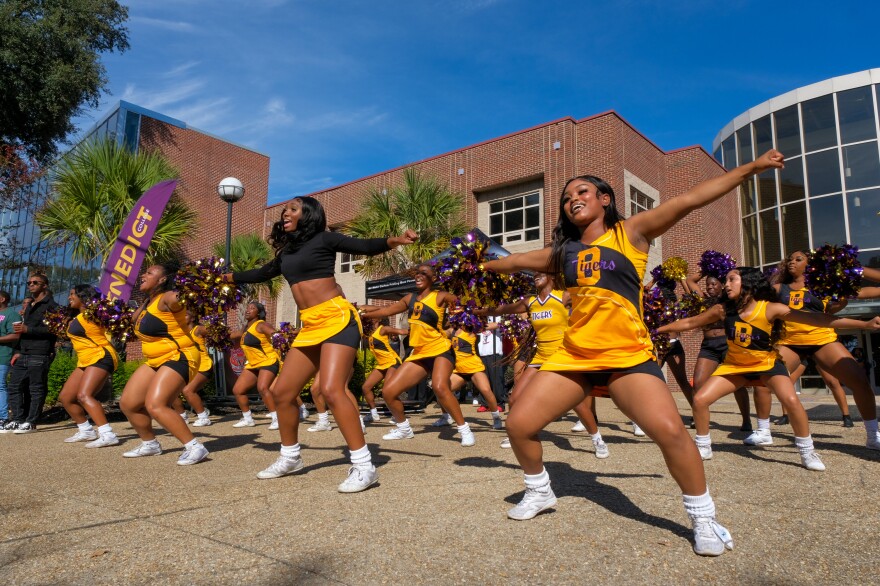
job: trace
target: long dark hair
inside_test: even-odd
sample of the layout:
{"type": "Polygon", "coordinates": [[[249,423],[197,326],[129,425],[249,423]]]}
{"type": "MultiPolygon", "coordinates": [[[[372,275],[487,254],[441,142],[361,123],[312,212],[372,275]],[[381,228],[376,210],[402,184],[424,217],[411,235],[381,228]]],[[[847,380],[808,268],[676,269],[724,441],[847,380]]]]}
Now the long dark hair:
{"type": "MultiPolygon", "coordinates": [[[[735,267],[741,278],[741,291],[738,299],[725,299],[725,308],[728,313],[734,312],[740,313],[750,300],[774,302],[778,302],[778,295],[761,270],[754,267],[735,267]]],[[[782,337],[784,325],[783,320],[775,320],[771,332],[771,344],[775,342],[782,337]]]]}
{"type": "Polygon", "coordinates": [[[89,284],[78,284],[73,286],[73,290],[75,294],[83,303],[87,303],[91,300],[98,296],[97,289],[93,286],[89,284]]]}
{"type": "Polygon", "coordinates": [[[805,255],[809,260],[809,253],[799,249],[791,252],[778,264],[776,273],[773,275],[773,284],[789,284],[793,282],[794,278],[788,270],[788,262],[794,254],[800,253],[805,255]]]}
{"type": "Polygon", "coordinates": [[[274,248],[276,256],[293,253],[297,251],[307,242],[319,233],[326,231],[327,225],[326,217],[322,204],[316,199],[309,196],[301,196],[293,199],[301,202],[301,216],[297,223],[297,228],[292,232],[285,232],[283,228],[283,209],[281,219],[273,224],[268,240],[269,244],[274,248]]]}
{"type": "Polygon", "coordinates": [[[606,229],[611,229],[622,219],[615,205],[615,195],[611,186],[605,181],[595,176],[589,175],[583,175],[569,179],[565,184],[560,195],[559,212],[559,218],[552,232],[551,245],[551,258],[548,272],[556,281],[562,274],[564,265],[565,245],[570,241],[578,241],[581,237],[581,232],[567,216],[562,203],[567,187],[574,181],[581,180],[590,183],[597,188],[597,197],[606,194],[610,196],[610,204],[604,207],[605,212],[603,221],[606,229]]]}
{"type": "Polygon", "coordinates": [[[166,278],[164,282],[159,283],[156,288],[156,293],[164,293],[174,289],[174,278],[176,274],[181,268],[182,264],[180,259],[174,258],[169,258],[157,263],[156,261],[155,266],[160,266],[163,270],[166,278]]]}
{"type": "Polygon", "coordinates": [[[248,303],[248,305],[253,305],[257,310],[257,316],[259,320],[265,320],[267,315],[266,310],[264,305],[257,301],[253,300],[248,303]]]}

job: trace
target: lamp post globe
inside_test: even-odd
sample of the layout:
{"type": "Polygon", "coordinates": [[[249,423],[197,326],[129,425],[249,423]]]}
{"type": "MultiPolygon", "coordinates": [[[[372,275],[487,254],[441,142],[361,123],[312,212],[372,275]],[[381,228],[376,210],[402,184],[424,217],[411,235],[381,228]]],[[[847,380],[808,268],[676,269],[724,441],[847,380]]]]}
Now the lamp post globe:
{"type": "Polygon", "coordinates": [[[226,177],[218,183],[217,191],[220,198],[227,203],[227,224],[226,237],[225,260],[228,267],[231,262],[231,236],[232,208],[233,204],[241,199],[244,195],[244,187],[241,181],[234,177],[226,177]]]}

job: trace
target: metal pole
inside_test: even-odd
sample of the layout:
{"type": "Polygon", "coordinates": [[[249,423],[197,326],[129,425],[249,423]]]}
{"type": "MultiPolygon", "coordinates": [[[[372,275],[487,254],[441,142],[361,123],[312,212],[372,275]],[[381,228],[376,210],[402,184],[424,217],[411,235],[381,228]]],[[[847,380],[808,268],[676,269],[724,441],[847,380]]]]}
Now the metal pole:
{"type": "MultiPolygon", "coordinates": [[[[215,379],[218,392],[224,397],[227,397],[226,365],[228,358],[226,352],[218,352],[220,359],[220,367],[215,370],[215,379]]],[[[232,211],[233,201],[228,201],[227,216],[226,244],[225,253],[225,259],[227,270],[231,271],[230,264],[231,266],[231,241],[232,211]]]]}
{"type": "Polygon", "coordinates": [[[229,200],[228,205],[227,219],[226,240],[225,259],[228,267],[231,263],[230,255],[231,257],[231,238],[232,216],[232,210],[233,202],[229,200]]]}

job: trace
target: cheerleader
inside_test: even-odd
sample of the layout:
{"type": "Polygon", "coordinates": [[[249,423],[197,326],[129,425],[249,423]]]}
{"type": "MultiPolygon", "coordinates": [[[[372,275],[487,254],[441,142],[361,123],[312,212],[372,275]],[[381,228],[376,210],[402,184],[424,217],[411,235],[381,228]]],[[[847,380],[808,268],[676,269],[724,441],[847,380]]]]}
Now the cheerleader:
{"type": "Polygon", "coordinates": [[[373,324],[374,328],[371,334],[366,337],[369,347],[378,362],[366,378],[362,386],[362,394],[370,409],[370,414],[367,422],[377,422],[381,419],[376,406],[373,388],[384,380],[389,380],[401,363],[400,357],[392,347],[389,336],[394,335],[403,336],[408,335],[408,331],[391,327],[388,318],[382,318],[373,324]]]}
{"type": "Polygon", "coordinates": [[[173,279],[180,266],[178,261],[169,261],[150,266],[142,276],[139,290],[147,294],[147,299],[135,313],[135,335],[142,341],[142,352],[146,362],[135,371],[125,386],[120,402],[120,407],[142,440],[141,446],[122,454],[128,458],[161,455],[162,449],[153,432],[152,423],[153,418],[185,446],[177,464],[190,465],[203,461],[208,455],[208,451],[193,435],[186,424],[171,406],[174,399],[195,376],[199,369],[199,351],[189,334],[185,310],[179,302],[177,293],[172,290],[173,279]]]}
{"type": "MultiPolygon", "coordinates": [[[[794,371],[801,361],[812,358],[816,365],[851,389],[855,403],[864,422],[866,431],[866,447],[873,450],[880,450],[880,434],[878,430],[875,397],[864,371],[853,358],[845,346],[838,341],[836,332],[828,326],[806,322],[787,325],[779,346],[780,355],[789,371],[794,371]]],[[[822,316],[842,309],[846,302],[833,305],[817,297],[805,287],[804,275],[807,263],[807,255],[801,251],[795,251],[780,266],[774,286],[779,302],[792,308],[822,316]]],[[[769,427],[770,401],[769,393],[756,392],[755,399],[758,418],[758,429],[744,441],[749,445],[769,445],[773,442],[769,427]]]]}
{"type": "Polygon", "coordinates": [[[361,339],[361,324],[355,307],[340,294],[334,275],[336,253],[341,252],[358,255],[376,255],[415,241],[418,236],[409,229],[403,236],[362,240],[327,231],[326,217],[321,203],[311,197],[298,197],[290,201],[282,211],[281,220],[274,224],[269,240],[276,252],[275,259],[262,268],[226,275],[227,280],[242,283],[264,282],[282,274],[290,285],[303,325],[286,357],[273,393],[281,434],[281,453],[276,461],[256,476],[262,479],[277,478],[303,468],[298,439],[299,412],[295,398],[318,370],[321,374],[322,392],[350,449],[352,466],[347,479],[339,485],[338,491],[346,493],[363,491],[379,480],[359,422],[358,411],[345,395],[345,385],[361,339]]]}
{"type": "Polygon", "coordinates": [[[485,263],[485,268],[506,272],[532,270],[563,274],[573,305],[563,343],[522,391],[507,420],[512,448],[525,473],[526,491],[521,503],[507,512],[511,519],[528,519],[557,504],[543,462],[539,431],[579,403],[598,385],[607,386],[610,396],[620,410],[646,432],[660,448],[672,475],[682,489],[685,508],[693,523],[696,554],[718,556],[733,545],[729,534],[715,519],[715,506],[707,488],[702,460],[684,425],[654,355],[650,337],[642,319],[642,285],[650,242],[663,234],[689,213],[722,197],[754,174],[784,165],[782,154],[772,150],[755,161],[700,184],[650,210],[621,219],[616,209],[613,189],[595,176],[579,176],[567,182],[561,195],[559,220],[553,232],[552,248],[518,254],[485,263]]]}
{"type": "Polygon", "coordinates": [[[59,400],[79,429],[74,435],[64,440],[68,443],[87,441],[85,448],[98,448],[119,444],[118,439],[107,420],[103,407],[100,402],[95,399],[95,395],[103,388],[111,374],[118,367],[118,356],[110,342],[103,327],[86,319],[82,312],[84,303],[96,297],[98,292],[91,285],[81,284],[70,290],[68,300],[70,309],[77,313],[68,326],[67,335],[77,356],[77,366],[64,384],[59,395],[59,400]],[[96,431],[89,421],[89,416],[97,427],[96,431]]]}
{"type": "Polygon", "coordinates": [[[204,340],[205,333],[205,327],[197,324],[191,314],[187,311],[187,324],[190,329],[190,336],[197,346],[200,357],[198,371],[191,381],[183,390],[183,395],[196,414],[196,419],[192,426],[209,426],[213,423],[209,418],[210,412],[205,406],[199,392],[211,378],[213,363],[204,340]]]}
{"type": "MultiPolygon", "coordinates": [[[[693,388],[696,392],[708,379],[717,366],[723,362],[727,352],[727,339],[724,329],[724,323],[720,320],[702,327],[703,338],[694,368],[693,379],[693,388]]],[[[720,299],[723,292],[723,286],[719,279],[710,275],[705,275],[705,291],[701,290],[699,283],[704,277],[701,272],[690,276],[684,282],[685,291],[698,295],[709,303],[714,305],[720,299]]],[[[734,393],[734,397],[741,415],[742,421],[740,431],[752,431],[749,396],[746,388],[739,388],[734,393]]],[[[693,399],[692,394],[688,399],[689,404],[693,407],[693,399]]]]}
{"type": "Polygon", "coordinates": [[[409,343],[414,349],[383,389],[383,397],[396,423],[396,428],[383,436],[383,440],[396,440],[411,439],[414,435],[404,411],[404,406],[398,396],[430,375],[432,388],[442,409],[453,418],[461,437],[461,445],[466,447],[475,445],[475,438],[468,424],[464,419],[458,402],[451,390],[451,376],[456,360],[451,342],[445,332],[444,324],[446,311],[457,306],[457,298],[448,292],[436,291],[433,287],[436,277],[433,267],[427,263],[416,266],[415,280],[416,292],[408,294],[396,303],[386,307],[366,307],[362,310],[367,317],[374,318],[388,317],[403,312],[408,312],[409,330],[409,343]]]}
{"type": "MultiPolygon", "coordinates": [[[[489,309],[485,308],[476,310],[481,315],[526,314],[534,333],[535,350],[525,368],[517,379],[510,396],[511,405],[548,358],[554,355],[561,345],[567,328],[571,306],[571,297],[568,291],[556,289],[552,276],[545,272],[536,272],[534,279],[537,293],[526,299],[489,309]]],[[[596,457],[602,459],[607,458],[610,452],[599,431],[594,412],[594,397],[590,394],[574,408],[579,420],[571,431],[588,431],[591,436],[596,457]]],[[[510,438],[506,437],[501,443],[501,448],[511,448],[510,438]]],[[[530,352],[531,344],[528,338],[524,343],[523,352],[530,352]]]]}
{"type": "MultiPolygon", "coordinates": [[[[486,368],[479,356],[475,353],[477,341],[477,335],[466,327],[457,329],[452,332],[452,344],[455,354],[455,367],[451,376],[450,383],[451,392],[456,395],[466,382],[470,381],[486,401],[487,409],[491,412],[493,419],[493,429],[504,429],[496,398],[492,390],[490,382],[485,372],[486,368]]],[[[492,323],[486,329],[497,329],[497,324],[492,323]]],[[[447,413],[441,418],[448,422],[447,413]]]]}
{"type": "Polygon", "coordinates": [[[775,302],[777,296],[759,269],[748,267],[740,267],[729,272],[725,281],[726,303],[715,305],[701,315],[661,327],[657,331],[664,333],[686,330],[707,325],[719,320],[724,320],[728,349],[725,359],[695,397],[694,410],[697,432],[695,440],[702,458],[707,460],[712,458],[711,439],[709,435],[709,406],[722,397],[745,385],[758,382],[772,391],[788,412],[803,465],[809,470],[822,471],[826,468],[814,451],[806,412],[796,395],[789,373],[774,346],[782,328],[782,322],[809,324],[815,327],[848,327],[868,329],[880,329],[880,317],[870,322],[841,318],[819,313],[794,310],[787,305],[775,302]]]}
{"type": "Polygon", "coordinates": [[[268,410],[272,421],[267,429],[274,430],[279,429],[275,404],[270,388],[279,372],[281,360],[272,344],[272,336],[276,330],[265,321],[266,315],[265,307],[260,302],[252,301],[247,306],[244,317],[247,321],[244,331],[231,333],[231,338],[239,341],[246,360],[246,367],[239,376],[233,387],[233,393],[242,412],[242,418],[232,426],[238,428],[255,426],[247,394],[255,386],[268,410]]]}

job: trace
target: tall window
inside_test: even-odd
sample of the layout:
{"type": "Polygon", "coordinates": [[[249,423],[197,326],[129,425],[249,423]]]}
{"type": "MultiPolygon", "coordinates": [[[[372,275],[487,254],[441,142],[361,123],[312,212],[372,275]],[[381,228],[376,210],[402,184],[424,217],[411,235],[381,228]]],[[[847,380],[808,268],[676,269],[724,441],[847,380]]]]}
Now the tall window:
{"type": "Polygon", "coordinates": [[[640,212],[652,209],[655,203],[653,199],[649,196],[633,186],[630,186],[629,201],[629,216],[632,216],[640,212]]]}
{"type": "Polygon", "coordinates": [[[347,253],[342,253],[339,255],[340,259],[340,266],[339,273],[347,273],[354,272],[356,266],[362,263],[362,256],[354,255],[347,253]]]}
{"type": "Polygon", "coordinates": [[[536,191],[521,195],[493,201],[489,205],[489,217],[490,237],[501,245],[541,240],[541,216],[540,193],[536,191]]]}

